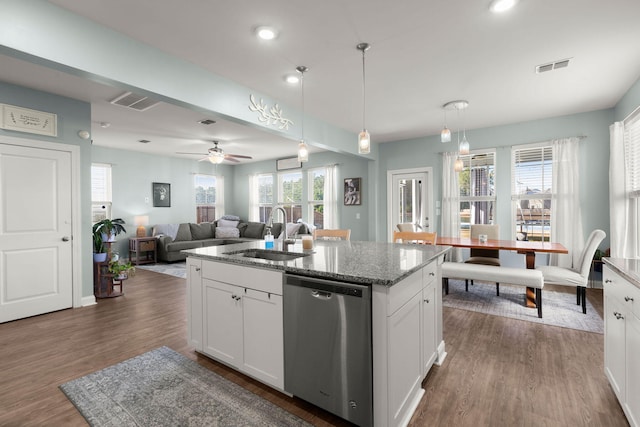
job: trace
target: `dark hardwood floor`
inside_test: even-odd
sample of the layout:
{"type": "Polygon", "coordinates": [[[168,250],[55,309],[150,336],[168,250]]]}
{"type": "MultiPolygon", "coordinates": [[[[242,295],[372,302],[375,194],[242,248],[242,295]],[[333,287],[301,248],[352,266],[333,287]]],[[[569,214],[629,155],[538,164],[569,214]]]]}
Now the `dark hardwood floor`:
{"type": "MultiPolygon", "coordinates": [[[[444,333],[448,355],[442,367],[434,367],[423,384],[426,391],[410,426],[624,426],[628,425],[603,372],[603,335],[452,309],[444,309],[444,333]]],[[[125,296],[100,300],[97,305],[47,314],[0,325],[0,426],[67,426],[86,425],[85,420],[57,387],[63,383],[164,345],[177,351],[317,426],[349,425],[339,419],[298,399],[290,398],[194,352],[186,341],[186,281],[138,269],[136,276],[125,282],[125,296]]],[[[588,289],[588,298],[602,313],[602,290],[588,289]]]]}

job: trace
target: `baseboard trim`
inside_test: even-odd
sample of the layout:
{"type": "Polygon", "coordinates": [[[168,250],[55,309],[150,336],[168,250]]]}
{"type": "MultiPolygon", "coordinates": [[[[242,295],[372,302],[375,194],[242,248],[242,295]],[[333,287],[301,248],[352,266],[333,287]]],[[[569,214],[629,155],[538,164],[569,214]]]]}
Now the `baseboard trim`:
{"type": "Polygon", "coordinates": [[[82,297],[81,300],[81,306],[83,307],[97,304],[95,296],[91,295],[93,296],[82,297]]]}
{"type": "Polygon", "coordinates": [[[445,359],[447,355],[447,353],[445,350],[445,343],[443,339],[438,346],[437,352],[438,354],[437,358],[434,364],[438,366],[441,366],[445,359]]]}

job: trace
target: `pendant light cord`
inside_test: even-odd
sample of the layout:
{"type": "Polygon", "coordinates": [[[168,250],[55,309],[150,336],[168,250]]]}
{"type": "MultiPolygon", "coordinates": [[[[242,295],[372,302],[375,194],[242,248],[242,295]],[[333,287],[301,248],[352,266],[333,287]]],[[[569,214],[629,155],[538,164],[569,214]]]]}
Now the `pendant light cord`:
{"type": "Polygon", "coordinates": [[[367,128],[365,126],[366,106],[366,86],[365,65],[365,54],[366,48],[362,50],[362,66],[363,98],[363,130],[367,128]]]}
{"type": "Polygon", "coordinates": [[[301,72],[301,99],[302,109],[301,130],[301,141],[304,141],[304,132],[305,112],[304,91],[304,72],[305,71],[301,72]]]}

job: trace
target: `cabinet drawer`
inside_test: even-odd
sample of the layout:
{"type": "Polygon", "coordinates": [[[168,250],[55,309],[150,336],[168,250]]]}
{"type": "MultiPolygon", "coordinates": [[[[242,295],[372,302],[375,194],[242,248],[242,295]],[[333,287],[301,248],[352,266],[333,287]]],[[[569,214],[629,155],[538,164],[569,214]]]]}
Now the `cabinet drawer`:
{"type": "Polygon", "coordinates": [[[271,270],[251,267],[244,265],[240,265],[211,261],[204,261],[202,269],[203,274],[203,278],[209,279],[270,293],[282,295],[283,280],[282,276],[282,272],[271,270]]]}
{"type": "Polygon", "coordinates": [[[400,308],[415,295],[422,290],[422,282],[423,270],[421,269],[399,282],[389,288],[388,295],[387,316],[390,316],[400,308]]]}
{"type": "Polygon", "coordinates": [[[624,307],[635,314],[635,316],[640,318],[640,289],[631,284],[627,280],[607,266],[605,266],[603,271],[604,287],[605,291],[610,297],[614,298],[623,303],[624,307]]]}
{"type": "Polygon", "coordinates": [[[437,274],[437,262],[431,262],[431,263],[423,268],[423,286],[426,287],[428,286],[436,280],[437,274]]]}

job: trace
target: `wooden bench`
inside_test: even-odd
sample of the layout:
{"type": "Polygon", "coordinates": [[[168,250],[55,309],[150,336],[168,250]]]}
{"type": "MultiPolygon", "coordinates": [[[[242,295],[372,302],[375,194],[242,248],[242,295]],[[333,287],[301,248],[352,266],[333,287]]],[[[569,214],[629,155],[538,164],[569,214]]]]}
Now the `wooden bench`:
{"type": "Polygon", "coordinates": [[[490,282],[496,282],[497,286],[497,295],[499,295],[499,283],[505,283],[524,286],[536,289],[536,300],[538,312],[538,317],[542,319],[542,291],[544,284],[542,272],[534,269],[517,268],[453,262],[446,262],[442,264],[442,277],[445,294],[448,294],[448,279],[452,278],[468,280],[474,280],[490,282]]]}

